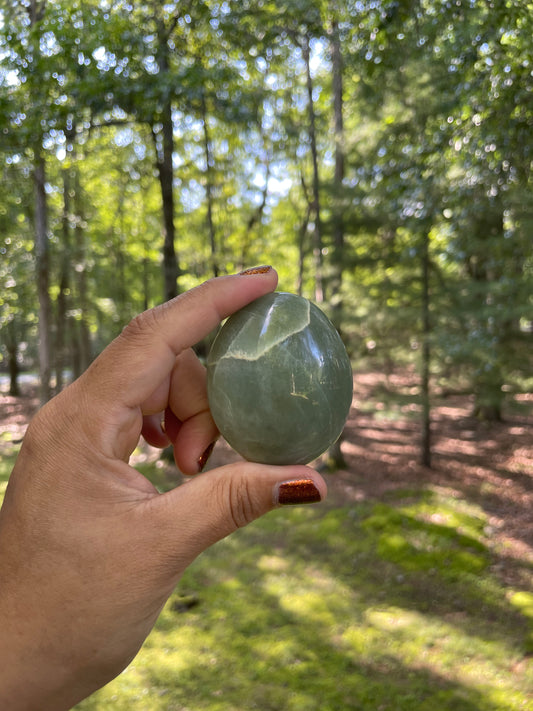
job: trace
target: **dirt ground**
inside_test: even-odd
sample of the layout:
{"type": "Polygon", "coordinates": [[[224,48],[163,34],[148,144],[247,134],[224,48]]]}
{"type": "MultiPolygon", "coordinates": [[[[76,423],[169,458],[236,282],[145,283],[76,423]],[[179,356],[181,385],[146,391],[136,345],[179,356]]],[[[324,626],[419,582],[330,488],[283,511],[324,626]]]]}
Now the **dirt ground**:
{"type": "MultiPolygon", "coordinates": [[[[470,396],[456,395],[441,398],[432,406],[432,467],[420,465],[420,439],[419,406],[415,402],[418,389],[416,376],[407,374],[387,376],[373,372],[355,375],[354,400],[341,445],[347,468],[326,476],[329,491],[328,500],[334,504],[379,499],[395,489],[419,489],[427,485],[444,488],[448,493],[480,505],[489,518],[489,536],[494,547],[498,549],[498,574],[509,585],[533,585],[533,394],[516,396],[517,405],[525,414],[504,413],[504,422],[484,423],[472,416],[473,400],[470,396]]],[[[210,465],[214,466],[234,460],[237,456],[222,442],[216,446],[210,465]]]]}
{"type": "MultiPolygon", "coordinates": [[[[499,551],[497,572],[507,583],[524,585],[524,563],[530,583],[533,565],[533,393],[515,396],[518,414],[508,412],[502,423],[483,423],[472,417],[472,400],[466,395],[455,395],[438,399],[432,410],[432,468],[419,465],[420,429],[416,399],[417,378],[408,374],[387,376],[375,373],[361,373],[355,377],[354,401],[345,431],[342,448],[348,467],[327,476],[330,502],[334,504],[381,498],[393,489],[419,488],[428,485],[445,488],[447,492],[479,504],[489,517],[490,536],[499,551]]],[[[39,405],[33,389],[26,389],[20,398],[0,395],[0,453],[7,440],[22,440],[28,421],[39,405]]],[[[222,440],[217,444],[209,464],[211,468],[238,458],[222,440]]]]}

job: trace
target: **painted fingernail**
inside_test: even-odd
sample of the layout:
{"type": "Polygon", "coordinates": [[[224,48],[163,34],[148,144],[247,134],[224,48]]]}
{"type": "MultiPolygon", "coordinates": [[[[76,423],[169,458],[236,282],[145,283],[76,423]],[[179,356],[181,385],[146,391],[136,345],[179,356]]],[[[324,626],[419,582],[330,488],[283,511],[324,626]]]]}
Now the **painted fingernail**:
{"type": "Polygon", "coordinates": [[[242,271],[238,274],[240,275],[249,276],[247,275],[264,274],[269,272],[272,270],[272,266],[268,265],[260,265],[262,266],[253,267],[242,271]]]}
{"type": "Polygon", "coordinates": [[[203,471],[211,455],[213,450],[216,443],[214,440],[205,450],[201,456],[198,460],[198,469],[199,473],[203,471]]]}
{"type": "Polygon", "coordinates": [[[279,505],[294,505],[320,502],[322,499],[320,492],[313,481],[310,479],[302,479],[304,480],[288,481],[277,485],[275,491],[275,499],[279,505]]]}

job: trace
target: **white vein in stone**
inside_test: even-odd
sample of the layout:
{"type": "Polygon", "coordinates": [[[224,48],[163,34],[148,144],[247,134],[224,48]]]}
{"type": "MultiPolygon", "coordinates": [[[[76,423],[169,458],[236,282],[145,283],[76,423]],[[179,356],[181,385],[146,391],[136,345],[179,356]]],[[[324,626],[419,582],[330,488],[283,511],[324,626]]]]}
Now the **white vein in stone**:
{"type": "Polygon", "coordinates": [[[288,338],[305,330],[310,325],[310,302],[302,299],[299,303],[302,307],[301,312],[295,315],[293,309],[285,311],[280,305],[272,304],[262,325],[252,318],[246,322],[235,336],[233,342],[224,355],[220,357],[219,361],[226,359],[233,359],[249,361],[257,361],[278,345],[288,338]],[[261,327],[257,337],[253,335],[253,331],[261,327]],[[281,319],[283,328],[278,328],[281,319]],[[287,322],[283,324],[283,316],[287,322]],[[253,346],[249,347],[252,341],[253,346]]]}

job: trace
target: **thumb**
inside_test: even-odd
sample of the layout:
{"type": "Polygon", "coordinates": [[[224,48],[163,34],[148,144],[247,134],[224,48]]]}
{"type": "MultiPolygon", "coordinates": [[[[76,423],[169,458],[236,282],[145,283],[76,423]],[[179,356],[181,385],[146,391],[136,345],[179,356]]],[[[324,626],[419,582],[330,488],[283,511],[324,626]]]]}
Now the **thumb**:
{"type": "MultiPolygon", "coordinates": [[[[275,466],[245,462],[239,462],[211,470],[191,479],[177,488],[152,500],[148,503],[157,507],[158,529],[161,537],[167,541],[168,549],[166,553],[174,571],[182,570],[207,547],[277,507],[294,504],[317,503],[326,498],[327,488],[324,479],[312,469],[303,465],[285,466],[275,466]]],[[[160,551],[164,550],[165,544],[160,540],[160,551]]]]}

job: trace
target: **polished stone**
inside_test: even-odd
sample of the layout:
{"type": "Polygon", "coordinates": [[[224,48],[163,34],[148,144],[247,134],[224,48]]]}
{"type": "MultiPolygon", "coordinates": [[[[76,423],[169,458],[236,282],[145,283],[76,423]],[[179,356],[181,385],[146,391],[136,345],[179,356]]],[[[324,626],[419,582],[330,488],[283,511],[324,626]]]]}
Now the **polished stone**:
{"type": "Polygon", "coordinates": [[[308,300],[293,294],[278,292],[261,297],[236,313],[227,320],[214,341],[207,362],[209,404],[215,421],[222,435],[231,446],[247,460],[275,464],[309,463],[324,452],[341,434],[351,405],[353,384],[351,364],[340,336],[324,313],[308,300]]]}

